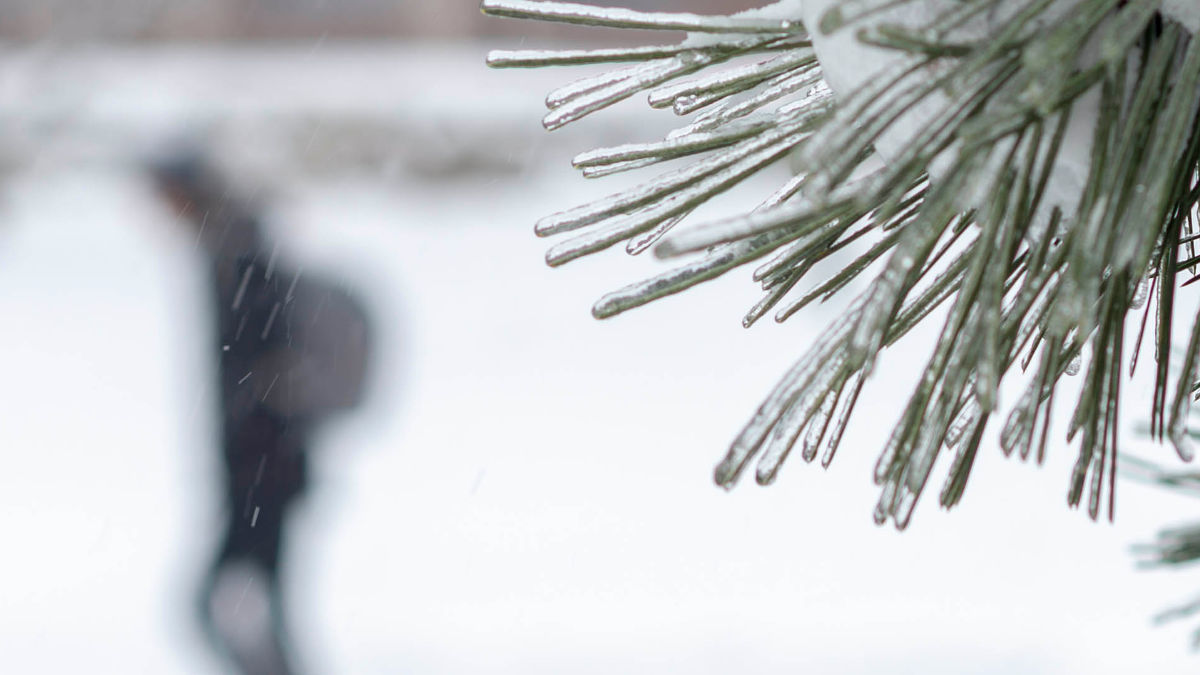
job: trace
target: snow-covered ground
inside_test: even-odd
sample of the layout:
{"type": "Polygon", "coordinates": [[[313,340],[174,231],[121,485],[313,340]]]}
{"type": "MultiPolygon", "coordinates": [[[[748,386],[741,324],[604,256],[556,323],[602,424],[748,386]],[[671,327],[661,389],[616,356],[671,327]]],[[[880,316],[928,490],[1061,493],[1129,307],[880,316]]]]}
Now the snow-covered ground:
{"type": "Polygon", "coordinates": [[[922,673],[1181,673],[1194,671],[1185,625],[1154,628],[1149,617],[1200,587],[1196,572],[1135,572],[1127,547],[1198,511],[1192,502],[1135,485],[1121,485],[1117,525],[1094,525],[1063,503],[1073,453],[1058,438],[1044,469],[1005,460],[993,444],[982,454],[962,508],[945,515],[928,499],[904,535],[873,526],[870,469],[928,347],[928,330],[887,356],[830,471],[794,462],[771,490],[744,485],[728,494],[712,486],[711,469],[747,414],[835,310],[821,307],[784,325],[741,329],[740,314],[757,296],[745,272],[608,322],[593,321],[587,309],[598,294],[658,268],[656,263],[615,252],[550,271],[529,226],[537,217],[605,190],[564,170],[569,153],[644,124],[630,109],[548,145],[535,120],[544,89],[566,75],[490,73],[479,67],[483,49],[383,50],[322,45],[319,50],[93,52],[13,55],[3,90],[8,131],[0,131],[8,173],[0,211],[0,513],[0,673],[218,673],[189,625],[192,585],[214,533],[215,478],[206,293],[200,261],[129,159],[180,124],[205,124],[261,178],[266,167],[287,252],[360,287],[378,317],[380,364],[370,409],[327,430],[313,494],[295,525],[290,593],[306,658],[315,673],[922,673]],[[304,132],[257,146],[254,133],[290,125],[304,132]],[[346,141],[335,129],[369,130],[370,142],[346,141]],[[447,146],[464,150],[433,166],[409,159],[444,155],[447,146]]]}

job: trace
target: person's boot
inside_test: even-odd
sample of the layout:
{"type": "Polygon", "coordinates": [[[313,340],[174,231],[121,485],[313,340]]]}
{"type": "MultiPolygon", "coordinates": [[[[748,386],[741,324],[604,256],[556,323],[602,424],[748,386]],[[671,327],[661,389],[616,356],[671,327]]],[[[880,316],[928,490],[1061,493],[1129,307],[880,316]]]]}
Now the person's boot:
{"type": "Polygon", "coordinates": [[[228,656],[241,674],[248,675],[294,675],[295,671],[291,664],[285,649],[278,601],[275,597],[276,581],[260,566],[245,561],[231,561],[218,566],[213,572],[202,596],[201,619],[206,632],[217,648],[228,656]]]}

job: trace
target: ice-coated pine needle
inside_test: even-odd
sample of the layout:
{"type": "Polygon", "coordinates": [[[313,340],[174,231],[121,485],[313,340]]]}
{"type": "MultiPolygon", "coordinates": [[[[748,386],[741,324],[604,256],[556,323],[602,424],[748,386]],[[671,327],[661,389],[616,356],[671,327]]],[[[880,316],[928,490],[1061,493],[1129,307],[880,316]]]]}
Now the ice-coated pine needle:
{"type": "Polygon", "coordinates": [[[802,32],[802,25],[797,21],[744,18],[720,16],[704,16],[687,13],[644,12],[614,7],[599,7],[583,4],[534,0],[484,0],[481,7],[484,13],[496,16],[629,29],[678,30],[697,32],[728,33],[783,33],[802,32]]]}

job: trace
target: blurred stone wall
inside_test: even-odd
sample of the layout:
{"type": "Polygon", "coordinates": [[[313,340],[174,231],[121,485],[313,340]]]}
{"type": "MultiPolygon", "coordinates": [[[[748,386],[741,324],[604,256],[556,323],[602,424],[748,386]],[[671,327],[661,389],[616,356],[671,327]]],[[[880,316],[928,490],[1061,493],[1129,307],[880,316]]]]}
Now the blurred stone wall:
{"type": "MultiPolygon", "coordinates": [[[[0,39],[19,41],[57,40],[148,41],[224,41],[412,38],[416,39],[464,39],[518,35],[540,38],[611,40],[614,34],[604,35],[593,29],[482,17],[478,0],[0,0],[0,39]]],[[[596,3],[657,11],[727,12],[765,4],[767,0],[600,0],[596,3]]]]}

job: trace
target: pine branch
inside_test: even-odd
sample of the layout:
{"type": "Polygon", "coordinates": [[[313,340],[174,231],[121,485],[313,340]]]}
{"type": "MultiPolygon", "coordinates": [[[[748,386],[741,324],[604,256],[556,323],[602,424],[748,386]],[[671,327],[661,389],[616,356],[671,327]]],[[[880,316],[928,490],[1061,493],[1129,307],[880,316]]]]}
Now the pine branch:
{"type": "Polygon", "coordinates": [[[572,235],[551,248],[546,260],[556,266],[623,242],[632,255],[652,249],[660,259],[689,258],[681,266],[603,297],[592,310],[599,319],[684,290],[756,260],[764,296],[743,319],[748,326],[772,311],[783,322],[809,303],[842,295],[856,278],[875,268],[876,277],[769,393],[715,470],[716,483],[731,488],[754,462],[757,482],[770,484],[794,449],[806,461],[830,462],[879,355],[942,305],[950,305],[936,347],[876,465],[877,521],[906,527],[941,455],[953,456],[939,502],[948,509],[961,500],[988,423],[1004,414],[999,441],[1005,454],[1044,459],[1057,386],[1063,377],[1082,372],[1082,387],[1065,434],[1079,445],[1067,499],[1094,518],[1114,514],[1125,331],[1132,311],[1156,306],[1153,432],[1187,460],[1192,454],[1185,425],[1193,387],[1200,373],[1200,315],[1194,319],[1182,369],[1173,378],[1167,366],[1178,272],[1200,261],[1191,251],[1200,185],[1200,42],[1175,18],[1191,21],[1191,14],[1163,14],[1152,0],[962,0],[912,26],[896,20],[924,0],[847,0],[818,17],[816,33],[804,32],[795,0],[728,17],[643,13],[553,2],[484,0],[484,13],[621,28],[693,31],[680,45],[564,52],[493,52],[488,63],[508,68],[607,62],[633,64],[568,85],[548,96],[547,128],[554,129],[637,94],[688,119],[666,138],[582,153],[574,164],[591,177],[681,160],[688,162],[632,188],[539,221],[539,236],[572,235]],[[801,171],[748,214],[692,225],[694,210],[786,156],[792,156],[801,171]],[[868,76],[848,71],[836,37],[846,32],[887,51],[887,67],[868,76]],[[867,245],[864,253],[806,291],[801,285],[818,263],[856,242],[867,245]],[[1007,413],[998,409],[998,384],[1016,371],[1026,372],[1026,392],[1007,413]],[[821,78],[858,83],[834,94],[821,78]]]}

